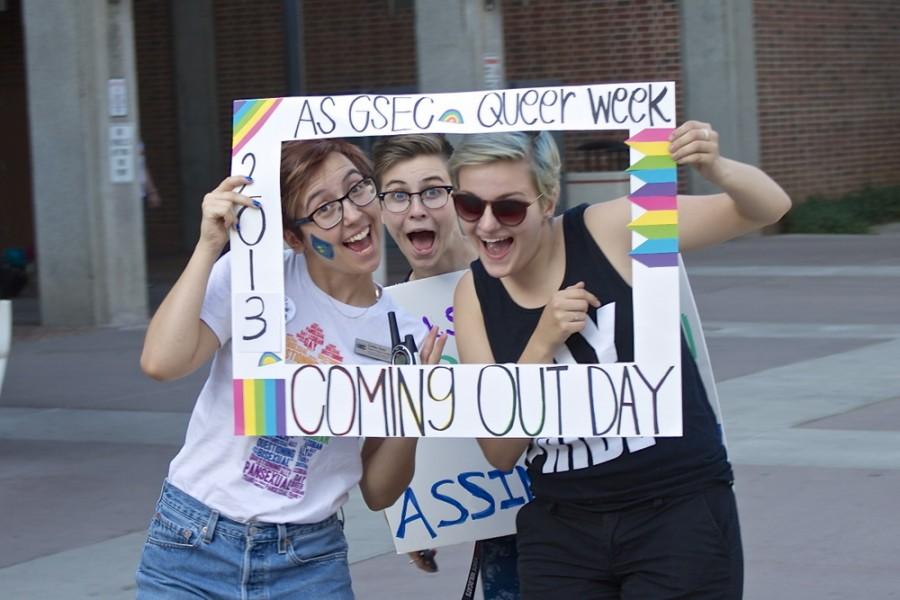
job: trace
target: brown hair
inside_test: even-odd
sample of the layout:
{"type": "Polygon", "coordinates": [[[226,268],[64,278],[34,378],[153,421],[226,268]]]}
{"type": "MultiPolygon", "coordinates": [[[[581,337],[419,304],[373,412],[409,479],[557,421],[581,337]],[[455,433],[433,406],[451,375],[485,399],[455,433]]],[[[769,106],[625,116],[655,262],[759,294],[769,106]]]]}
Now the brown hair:
{"type": "Polygon", "coordinates": [[[441,156],[446,163],[452,154],[453,147],[442,134],[408,134],[379,138],[373,149],[374,165],[374,175],[377,187],[381,188],[383,175],[399,162],[415,158],[419,156],[441,156]]]}
{"type": "Polygon", "coordinates": [[[364,176],[368,176],[373,172],[370,160],[357,146],[343,139],[335,138],[330,139],[287,141],[282,143],[280,177],[282,201],[282,220],[284,229],[293,230],[292,223],[299,216],[296,212],[301,207],[302,199],[308,188],[311,176],[315,174],[330,154],[337,153],[345,155],[364,176]]]}

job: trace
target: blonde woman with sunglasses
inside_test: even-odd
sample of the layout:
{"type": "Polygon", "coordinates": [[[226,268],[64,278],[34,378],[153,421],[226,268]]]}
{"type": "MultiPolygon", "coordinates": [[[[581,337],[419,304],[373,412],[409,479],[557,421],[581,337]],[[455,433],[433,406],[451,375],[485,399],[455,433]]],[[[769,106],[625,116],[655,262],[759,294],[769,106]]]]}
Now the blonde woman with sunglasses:
{"type": "MultiPolygon", "coordinates": [[[[732,487],[733,473],[693,358],[682,340],[683,438],[586,438],[480,439],[486,459],[499,469],[510,469],[524,452],[535,499],[519,511],[517,520],[520,584],[523,598],[635,599],[737,599],[742,595],[743,561],[737,512],[732,487]]],[[[458,284],[454,304],[457,345],[462,363],[549,363],[568,355],[580,363],[633,361],[630,211],[628,198],[574,208],[554,217],[560,190],[560,159],[550,133],[473,134],[456,150],[450,162],[457,216],[480,258],[458,284]],[[579,332],[595,325],[598,308],[614,303],[615,330],[598,332],[615,342],[600,350],[579,332]]],[[[777,221],[790,208],[790,200],[777,184],[757,168],[719,156],[718,135],[709,124],[689,121],[671,133],[669,150],[678,165],[691,165],[725,193],[679,197],[679,240],[682,250],[701,248],[745,234],[777,221]]]]}

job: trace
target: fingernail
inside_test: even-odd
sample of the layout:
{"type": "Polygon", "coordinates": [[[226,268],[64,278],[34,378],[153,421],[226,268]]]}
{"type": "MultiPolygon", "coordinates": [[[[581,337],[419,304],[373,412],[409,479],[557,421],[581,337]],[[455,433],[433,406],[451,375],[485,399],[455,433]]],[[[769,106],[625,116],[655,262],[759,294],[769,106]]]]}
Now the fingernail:
{"type": "Polygon", "coordinates": [[[252,199],[252,202],[255,207],[260,208],[262,207],[261,202],[255,199],[252,199]]]}
{"type": "Polygon", "coordinates": [[[239,223],[236,222],[235,224],[235,228],[237,232],[240,232],[240,227],[239,223]]]}
{"type": "Polygon", "coordinates": [[[253,183],[253,181],[252,177],[248,176],[245,176],[245,178],[248,182],[249,183],[253,183]]]}

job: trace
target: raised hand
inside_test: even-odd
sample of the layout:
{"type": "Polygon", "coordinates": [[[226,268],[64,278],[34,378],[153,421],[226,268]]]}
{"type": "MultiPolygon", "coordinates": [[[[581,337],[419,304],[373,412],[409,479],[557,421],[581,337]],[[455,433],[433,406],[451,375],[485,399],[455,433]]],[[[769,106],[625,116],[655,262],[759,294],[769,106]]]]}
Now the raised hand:
{"type": "Polygon", "coordinates": [[[226,178],[213,190],[205,195],[202,204],[202,213],[200,242],[218,249],[224,247],[228,240],[228,230],[235,225],[236,219],[235,210],[236,205],[259,208],[259,204],[254,200],[235,191],[236,188],[252,183],[250,179],[244,176],[232,176],[226,178]]]}
{"type": "Polygon", "coordinates": [[[436,325],[432,326],[423,343],[420,352],[420,360],[421,364],[437,364],[440,362],[448,337],[446,330],[438,336],[439,329],[436,325]]]}
{"type": "Polygon", "coordinates": [[[673,160],[680,165],[692,165],[706,178],[712,181],[717,177],[717,171],[720,167],[719,135],[709,123],[694,121],[687,121],[671,133],[669,137],[670,145],[670,152],[673,160]]]}
{"type": "Polygon", "coordinates": [[[564,289],[556,291],[544,309],[535,332],[548,349],[554,349],[563,343],[573,334],[581,332],[584,328],[589,307],[598,308],[601,304],[598,298],[585,288],[584,282],[579,282],[564,289]]]}

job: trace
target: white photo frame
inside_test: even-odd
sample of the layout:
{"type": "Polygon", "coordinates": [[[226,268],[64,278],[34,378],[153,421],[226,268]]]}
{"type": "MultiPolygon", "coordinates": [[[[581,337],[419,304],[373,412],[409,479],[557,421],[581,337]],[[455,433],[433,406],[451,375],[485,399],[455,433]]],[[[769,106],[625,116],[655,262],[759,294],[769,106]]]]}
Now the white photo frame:
{"type": "Polygon", "coordinates": [[[681,370],[676,167],[668,153],[668,135],[675,126],[675,85],[670,81],[408,95],[352,95],[241,100],[234,103],[232,174],[252,176],[253,184],[240,191],[259,199],[263,208],[238,210],[240,232],[231,232],[234,429],[236,435],[284,435],[390,437],[624,437],[681,435],[681,370]],[[635,361],[626,363],[523,365],[298,365],[285,363],[284,293],[279,171],[281,143],[288,140],[426,133],[466,134],[488,132],[540,130],[626,130],[630,149],[630,176],[635,361]],[[309,413],[330,415],[328,419],[302,419],[309,413]]]}

